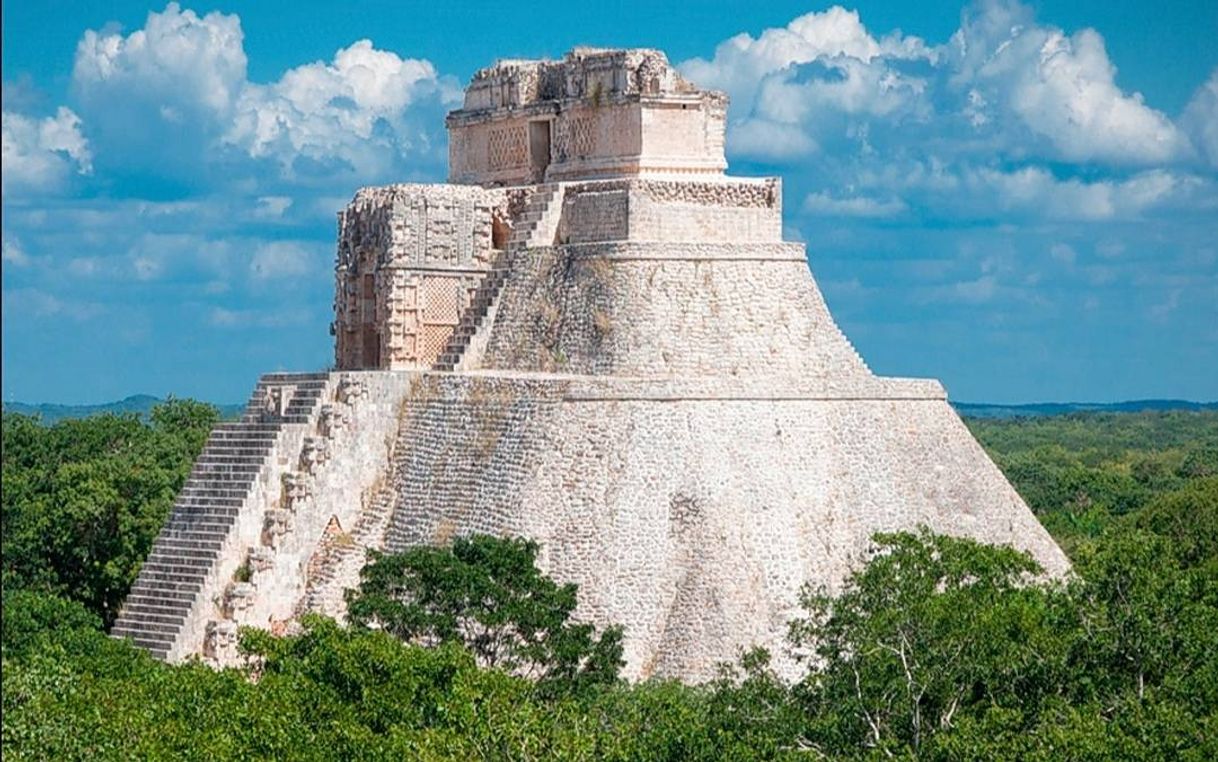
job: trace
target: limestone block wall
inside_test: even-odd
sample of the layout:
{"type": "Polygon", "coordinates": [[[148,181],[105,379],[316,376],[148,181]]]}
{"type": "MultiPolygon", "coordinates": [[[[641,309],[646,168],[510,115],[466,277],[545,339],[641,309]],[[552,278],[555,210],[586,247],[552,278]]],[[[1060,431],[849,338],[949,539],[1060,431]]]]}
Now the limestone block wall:
{"type": "Polygon", "coordinates": [[[782,240],[781,201],[781,182],[776,178],[743,179],[725,178],[721,180],[679,180],[635,179],[564,184],[563,218],[560,228],[560,240],[569,243],[621,241],[698,242],[777,242],[782,240]]]}
{"type": "Polygon", "coordinates": [[[387,543],[390,549],[446,541],[457,533],[490,532],[532,537],[542,545],[541,564],[548,573],[581,586],[578,615],[597,624],[624,624],[627,677],[672,676],[694,681],[711,677],[717,661],[734,659],[739,649],[760,644],[773,650],[784,672],[794,669],[781,644],[786,622],[797,613],[797,591],[808,580],[836,587],[863,553],[873,532],[927,526],[937,531],[1027,549],[1055,574],[1067,569],[1067,561],[933,385],[886,380],[876,397],[838,397],[832,388],[760,389],[741,379],[706,382],[700,396],[683,399],[657,394],[653,385],[620,379],[605,380],[591,390],[583,379],[485,372],[466,376],[430,376],[410,402],[399,437],[394,482],[397,500],[387,543]]]}
{"type": "Polygon", "coordinates": [[[815,284],[799,244],[727,244],[617,243],[532,249],[516,253],[480,366],[489,369],[632,376],[801,376],[859,378],[870,373],[834,322],[815,284]]]}

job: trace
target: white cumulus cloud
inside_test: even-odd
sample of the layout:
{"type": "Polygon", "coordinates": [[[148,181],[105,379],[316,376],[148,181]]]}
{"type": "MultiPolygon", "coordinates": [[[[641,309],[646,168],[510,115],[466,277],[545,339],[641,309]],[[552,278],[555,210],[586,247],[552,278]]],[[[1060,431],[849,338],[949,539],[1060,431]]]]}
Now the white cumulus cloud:
{"type": "Polygon", "coordinates": [[[1208,80],[1195,93],[1185,110],[1181,120],[1185,128],[1190,134],[1197,150],[1213,168],[1218,168],[1218,69],[1215,69],[1208,80]]]}
{"type": "Polygon", "coordinates": [[[357,181],[374,181],[402,168],[407,158],[442,160],[435,137],[442,129],[442,109],[460,93],[452,80],[440,76],[429,61],[399,57],[362,40],[338,51],[331,62],[316,62],[289,69],[274,83],[250,82],[239,16],[214,12],[201,15],[171,2],[162,12],[150,12],[143,28],[130,33],[87,31],[77,46],[72,85],[87,123],[116,165],[197,182],[201,170],[214,169],[217,177],[249,176],[253,182],[326,180],[345,173],[357,181]],[[265,161],[277,172],[258,170],[265,161]]]}
{"type": "Polygon", "coordinates": [[[732,97],[731,128],[744,136],[728,145],[740,157],[778,160],[819,148],[826,152],[884,149],[886,139],[903,148],[919,143],[955,153],[1078,162],[1098,162],[1116,166],[1149,166],[1186,158],[1191,153],[1189,138],[1166,115],[1148,106],[1140,94],[1123,92],[1115,82],[1115,70],[1099,33],[1088,28],[1070,35],[1055,27],[1037,23],[1030,8],[1015,2],[984,0],[966,11],[960,29],[942,46],[929,46],[922,40],[895,32],[879,38],[866,29],[856,12],[837,7],[799,17],[783,28],[767,29],[756,38],[744,33],[719,43],[711,60],[696,58],[679,65],[683,72],[701,85],[725,90],[732,97]],[[864,124],[870,142],[847,139],[864,124]],[[752,138],[762,135],[779,137],[773,141],[752,138]]]}
{"type": "Polygon", "coordinates": [[[387,154],[417,152],[431,148],[425,126],[410,124],[408,109],[420,99],[439,94],[446,103],[456,97],[456,88],[443,86],[433,65],[429,61],[399,58],[396,54],[375,49],[370,40],[361,40],[337,52],[331,63],[316,62],[288,70],[279,81],[268,85],[248,85],[241,93],[232,123],[224,137],[225,142],[239,147],[253,157],[273,157],[288,169],[300,155],[322,161],[339,158],[360,173],[374,173],[387,154]]]}
{"type": "Polygon", "coordinates": [[[1026,7],[1015,4],[985,3],[965,16],[965,21],[948,48],[953,53],[943,57],[952,83],[970,88],[970,96],[992,106],[992,115],[981,109],[970,112],[999,125],[1017,123],[1046,140],[1044,152],[1052,158],[1074,161],[1101,161],[1122,164],[1150,164],[1172,160],[1187,153],[1188,141],[1166,115],[1146,105],[1139,93],[1125,94],[1115,83],[1116,68],[1109,59],[1100,33],[1088,28],[1069,36],[1056,27],[1037,25],[1026,7]]]}
{"type": "Polygon", "coordinates": [[[2,119],[2,153],[3,171],[1,175],[5,194],[11,190],[50,191],[59,187],[73,171],[79,174],[89,174],[92,170],[92,154],[88,143],[81,130],[81,120],[71,109],[60,106],[54,116],[39,118],[3,110],[2,119]]]}

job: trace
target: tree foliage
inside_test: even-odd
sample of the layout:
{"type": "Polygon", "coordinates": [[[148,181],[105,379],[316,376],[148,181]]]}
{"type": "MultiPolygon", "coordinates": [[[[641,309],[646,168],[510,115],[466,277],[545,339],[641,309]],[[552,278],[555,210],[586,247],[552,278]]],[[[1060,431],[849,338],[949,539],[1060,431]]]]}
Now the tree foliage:
{"type": "Polygon", "coordinates": [[[376,558],[351,600],[354,627],[308,617],[300,634],[281,638],[254,629],[241,634],[248,667],[216,671],[194,663],[166,666],[102,630],[134,573],[210,424],[208,410],[187,404],[168,408],[149,422],[111,416],[47,428],[21,416],[4,416],[3,757],[15,759],[439,759],[714,760],[732,759],[1121,760],[1209,760],[1218,758],[1218,480],[1213,469],[1213,418],[1175,414],[1075,417],[995,426],[983,437],[1026,498],[1070,548],[1074,571],[1063,579],[1046,579],[1032,560],[1014,550],[921,532],[878,535],[868,558],[835,590],[807,590],[789,640],[805,671],[794,684],[779,678],[764,651],[749,651],[703,686],[654,679],[632,685],[615,679],[621,658],[620,630],[597,632],[572,620],[577,591],[546,579],[536,568],[536,544],[471,536],[449,547],[376,558]]]}
{"type": "Polygon", "coordinates": [[[966,420],[972,430],[1020,494],[1069,554],[1083,541],[1096,538],[1121,518],[1137,514],[1144,506],[1163,495],[1187,487],[1193,480],[1218,475],[1218,411],[1178,412],[1084,413],[1034,418],[966,420]]]}
{"type": "Polygon", "coordinates": [[[614,682],[622,663],[621,628],[610,627],[598,636],[592,626],[570,620],[577,604],[576,585],[558,585],[536,568],[537,543],[480,535],[457,538],[450,548],[417,547],[396,555],[375,554],[361,572],[361,586],[347,594],[350,620],[363,626],[374,625],[401,639],[426,645],[460,643],[467,647],[482,665],[534,678],[543,690],[580,690],[587,686],[614,682]]]}
{"type": "Polygon", "coordinates": [[[69,419],[46,428],[36,418],[12,413],[3,413],[2,506],[4,587],[38,589],[81,601],[107,624],[111,623],[165,519],[218,415],[214,407],[189,400],[170,400],[154,408],[149,423],[132,414],[69,419]]]}

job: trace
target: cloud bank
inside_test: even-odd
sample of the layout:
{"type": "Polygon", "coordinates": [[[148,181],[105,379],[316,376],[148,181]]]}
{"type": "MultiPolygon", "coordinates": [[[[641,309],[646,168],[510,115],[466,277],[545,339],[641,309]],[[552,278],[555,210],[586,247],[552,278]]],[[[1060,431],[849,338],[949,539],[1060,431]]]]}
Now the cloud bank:
{"type": "Polygon", "coordinates": [[[171,2],[162,13],[150,13],[143,28],[130,33],[86,31],[76,49],[71,86],[94,141],[123,163],[124,169],[194,177],[201,171],[248,178],[260,185],[350,183],[353,178],[378,179],[421,166],[434,167],[442,158],[442,113],[461,92],[454,79],[440,76],[430,62],[376,49],[369,40],[359,40],[336,52],[332,61],[308,63],[288,70],[274,83],[249,82],[240,19],[215,11],[202,16],[171,2]]]}
{"type": "MultiPolygon", "coordinates": [[[[1067,31],[1037,20],[1029,7],[1006,0],[984,0],[965,9],[954,35],[938,41],[869,29],[857,12],[840,7],[802,15],[785,25],[706,44],[706,55],[678,65],[694,82],[730,94],[728,153],[735,173],[783,176],[788,237],[806,241],[821,285],[848,333],[879,373],[939,375],[966,397],[990,397],[995,384],[1018,385],[1020,397],[1103,396],[1090,390],[1111,382],[1111,398],[1160,393],[1123,383],[1132,357],[1145,367],[1179,367],[1170,395],[1212,397],[1218,333],[1218,71],[1207,73],[1181,113],[1167,114],[1122,87],[1101,35],[1090,29],[1067,31]]],[[[442,180],[446,162],[443,114],[460,101],[459,81],[428,60],[380,49],[369,39],[351,40],[325,60],[299,62],[265,81],[252,81],[241,21],[235,13],[199,12],[171,3],[135,30],[84,30],[64,76],[71,83],[48,110],[6,81],[3,120],[4,270],[5,368],[33,368],[52,355],[82,367],[23,371],[17,382],[35,390],[86,375],[115,384],[132,373],[160,373],[168,390],[190,394],[193,384],[220,384],[208,397],[237,399],[254,373],[272,366],[314,368],[328,361],[334,214],[361,184],[442,180]]],[[[116,386],[110,397],[145,389],[116,386]]]]}

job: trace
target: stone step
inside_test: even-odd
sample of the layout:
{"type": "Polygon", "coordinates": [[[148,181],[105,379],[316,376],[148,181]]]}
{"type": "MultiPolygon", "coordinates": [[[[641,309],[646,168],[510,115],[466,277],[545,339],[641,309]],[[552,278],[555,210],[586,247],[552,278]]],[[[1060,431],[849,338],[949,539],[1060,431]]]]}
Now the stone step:
{"type": "Polygon", "coordinates": [[[213,428],[208,438],[219,439],[253,438],[272,439],[279,436],[279,426],[260,424],[245,424],[231,428],[213,428]]]}
{"type": "Polygon", "coordinates": [[[223,545],[222,539],[211,533],[201,532],[194,532],[185,534],[162,531],[154,543],[154,548],[179,548],[183,550],[198,551],[219,551],[223,545]]]}
{"type": "Polygon", "coordinates": [[[130,635],[134,637],[138,636],[151,639],[154,633],[175,637],[180,632],[182,625],[181,621],[174,623],[165,623],[140,620],[124,626],[116,624],[111,630],[111,635],[125,636],[130,635]]]}
{"type": "Polygon", "coordinates": [[[144,607],[124,609],[124,614],[127,618],[116,621],[112,629],[120,629],[126,631],[138,631],[143,629],[143,623],[147,622],[162,625],[182,625],[189,615],[189,608],[179,609],[169,609],[148,606],[144,607]]]}
{"type": "MultiPolygon", "coordinates": [[[[197,483],[196,485],[183,488],[178,495],[178,499],[187,499],[212,501],[213,500],[224,501],[235,500],[240,501],[237,505],[244,501],[250,491],[244,488],[238,489],[224,488],[219,481],[215,483],[197,483]]],[[[222,505],[231,503],[218,503],[222,505]]]]}
{"type": "Polygon", "coordinates": [[[201,454],[206,454],[212,450],[245,449],[255,450],[259,449],[266,450],[273,446],[277,440],[277,436],[246,436],[238,434],[232,434],[211,438],[207,441],[201,454]]]}
{"type": "Polygon", "coordinates": [[[136,645],[162,658],[167,654],[176,638],[176,633],[145,632],[141,630],[120,627],[116,625],[110,632],[110,636],[120,640],[129,639],[136,645]]]}
{"type": "Polygon", "coordinates": [[[167,537],[188,539],[197,535],[199,539],[216,539],[225,536],[231,528],[232,523],[224,519],[206,520],[204,516],[198,516],[182,515],[178,523],[167,523],[163,531],[167,537]]]}
{"type": "MultiPolygon", "coordinates": [[[[225,447],[210,447],[199,457],[204,458],[209,458],[214,456],[235,457],[244,457],[256,459],[260,461],[271,451],[271,446],[259,447],[225,447]]],[[[203,462],[210,462],[206,460],[203,462]]]]}
{"type": "Polygon", "coordinates": [[[237,462],[217,462],[210,460],[202,462],[196,462],[196,466],[192,471],[188,481],[192,480],[196,483],[222,483],[231,484],[242,480],[246,486],[254,479],[264,464],[264,459],[257,460],[244,460],[237,462]]]}
{"type": "Polygon", "coordinates": [[[213,507],[225,507],[238,508],[244,503],[244,499],[239,497],[215,497],[196,494],[186,494],[178,497],[174,504],[185,507],[190,506],[213,507]]]}
{"type": "Polygon", "coordinates": [[[217,476],[234,475],[251,475],[260,470],[266,459],[261,457],[214,455],[204,455],[194,462],[200,474],[208,474],[217,476]]]}
{"type": "Polygon", "coordinates": [[[183,623],[190,614],[190,604],[177,608],[170,608],[163,606],[140,604],[143,608],[135,609],[124,609],[123,613],[115,623],[113,628],[123,628],[129,630],[139,630],[142,616],[149,615],[168,618],[168,621],[160,620],[163,624],[183,623]]]}
{"type": "Polygon", "coordinates": [[[189,595],[192,601],[201,589],[201,580],[188,581],[166,580],[157,581],[149,579],[144,579],[140,576],[132,587],[128,596],[135,595],[146,597],[176,597],[180,595],[189,595]]]}
{"type": "Polygon", "coordinates": [[[172,548],[154,548],[144,563],[144,567],[159,570],[179,569],[188,570],[207,570],[211,568],[219,557],[219,551],[207,550],[189,552],[172,548]]]}
{"type": "Polygon", "coordinates": [[[275,420],[268,421],[232,421],[222,427],[217,425],[209,433],[213,436],[253,435],[271,437],[277,436],[280,428],[275,420]]]}
{"type": "Polygon", "coordinates": [[[239,497],[245,497],[248,493],[248,489],[239,489],[225,486],[221,483],[213,483],[204,481],[192,483],[188,482],[179,493],[179,496],[185,495],[194,496],[239,497]]]}
{"type": "Polygon", "coordinates": [[[221,523],[239,515],[239,508],[228,506],[212,506],[201,504],[175,504],[175,512],[171,519],[174,523],[175,529],[183,524],[212,523],[221,523]]]}
{"type": "Polygon", "coordinates": [[[186,611],[179,612],[174,610],[155,609],[148,607],[142,607],[128,610],[133,615],[132,624],[133,629],[143,623],[151,623],[175,626],[180,630],[186,611]]]}
{"type": "Polygon", "coordinates": [[[189,513],[183,512],[172,517],[170,522],[166,524],[164,531],[172,533],[176,536],[185,533],[203,533],[218,538],[226,536],[233,526],[232,515],[227,514],[222,515],[203,513],[189,513]]]}
{"type": "Polygon", "coordinates": [[[192,470],[191,475],[182,488],[189,486],[193,487],[212,486],[216,488],[248,490],[261,468],[252,464],[242,463],[203,463],[198,470],[192,470]]]}
{"type": "Polygon", "coordinates": [[[167,609],[180,609],[185,606],[188,610],[195,602],[196,595],[188,590],[161,590],[161,592],[153,593],[129,593],[123,602],[123,606],[140,606],[167,607],[167,609]]]}
{"type": "Polygon", "coordinates": [[[166,529],[194,531],[212,531],[217,526],[231,527],[234,518],[238,515],[241,509],[227,506],[185,505],[175,505],[174,511],[166,525],[166,529]]]}
{"type": "Polygon", "coordinates": [[[132,594],[144,597],[163,597],[167,598],[176,593],[189,593],[192,600],[196,597],[202,588],[202,579],[196,579],[189,581],[166,579],[140,579],[132,588],[132,594]]]}
{"type": "Polygon", "coordinates": [[[150,575],[150,578],[178,579],[180,581],[196,580],[204,578],[212,564],[206,563],[195,565],[198,561],[197,559],[153,559],[149,558],[141,567],[140,576],[150,575]]]}
{"type": "Polygon", "coordinates": [[[261,468],[265,461],[265,456],[248,456],[205,454],[195,461],[195,465],[204,469],[203,473],[227,474],[254,473],[261,468]]]}
{"type": "Polygon", "coordinates": [[[211,433],[222,432],[231,432],[235,431],[246,432],[251,431],[277,433],[280,428],[272,423],[251,423],[235,421],[229,421],[217,424],[212,428],[211,433]]]}
{"type": "Polygon", "coordinates": [[[150,592],[136,591],[133,585],[133,592],[129,593],[124,604],[131,603],[137,605],[170,606],[174,607],[184,605],[188,607],[192,604],[197,596],[195,592],[187,590],[179,590],[167,589],[150,592]]]}
{"type": "Polygon", "coordinates": [[[203,543],[185,540],[179,538],[169,539],[158,538],[151,551],[148,560],[150,561],[156,558],[175,558],[184,560],[191,559],[211,561],[215,559],[222,547],[222,541],[210,541],[203,543]]]}
{"type": "MultiPolygon", "coordinates": [[[[311,416],[303,415],[292,415],[290,416],[279,416],[275,417],[276,421],[283,424],[308,424],[311,416]]],[[[252,413],[248,412],[242,418],[242,422],[262,420],[263,418],[262,413],[252,413]]]]}

